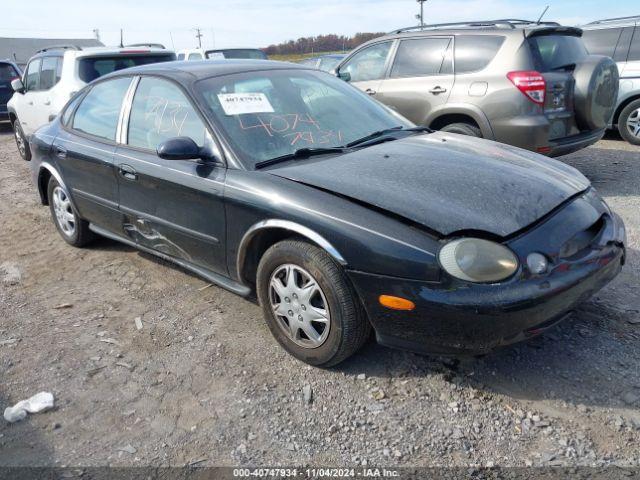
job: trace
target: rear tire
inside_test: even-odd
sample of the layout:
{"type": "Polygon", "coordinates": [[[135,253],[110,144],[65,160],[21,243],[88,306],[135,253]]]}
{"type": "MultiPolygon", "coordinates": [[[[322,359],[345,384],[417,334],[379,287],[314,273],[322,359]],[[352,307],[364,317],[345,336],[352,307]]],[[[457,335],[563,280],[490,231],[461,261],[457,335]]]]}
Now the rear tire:
{"type": "Polygon", "coordinates": [[[640,99],[633,101],[622,110],[618,119],[618,129],[621,136],[628,142],[634,145],[640,145],[640,99]]]}
{"type": "Polygon", "coordinates": [[[89,223],[81,218],[75,209],[65,188],[59,184],[55,178],[51,177],[48,184],[47,195],[48,193],[48,201],[52,217],[58,231],[64,240],[71,245],[77,247],[82,247],[91,242],[96,237],[89,229],[89,223]]]}
{"type": "Polygon", "coordinates": [[[480,129],[476,126],[468,123],[464,123],[454,123],[447,125],[440,129],[440,131],[450,133],[465,135],[478,138],[483,138],[482,133],[480,129]]]}
{"type": "Polygon", "coordinates": [[[370,335],[371,327],[357,295],[344,271],[324,250],[303,241],[285,240],[270,247],[261,258],[257,273],[257,293],[267,323],[273,335],[283,348],[294,357],[308,364],[319,367],[331,367],[343,361],[360,349],[370,335]],[[314,296],[305,298],[306,284],[315,292],[314,296]],[[308,320],[317,317],[318,312],[325,312],[320,320],[308,320]],[[309,330],[310,324],[314,330],[309,330]]]}
{"type": "Polygon", "coordinates": [[[30,161],[32,157],[30,149],[29,144],[23,131],[20,123],[18,119],[16,118],[12,125],[14,132],[14,136],[19,153],[22,158],[26,161],[30,161]]]}

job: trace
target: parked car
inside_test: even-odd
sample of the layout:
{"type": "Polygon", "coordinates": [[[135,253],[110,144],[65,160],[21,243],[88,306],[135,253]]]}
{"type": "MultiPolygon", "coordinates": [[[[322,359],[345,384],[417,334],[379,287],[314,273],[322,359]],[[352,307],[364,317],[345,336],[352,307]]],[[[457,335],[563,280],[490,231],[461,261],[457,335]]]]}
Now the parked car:
{"type": "Polygon", "coordinates": [[[158,47],[125,47],[121,48],[103,47],[82,48],[74,46],[54,46],[40,51],[29,60],[22,79],[18,78],[11,83],[15,92],[8,104],[8,112],[14,131],[19,152],[23,159],[30,160],[31,156],[28,139],[38,128],[47,123],[58,113],[71,97],[88,83],[104,75],[114,71],[138,65],[176,60],[175,53],[158,47]]]}
{"type": "Polygon", "coordinates": [[[187,49],[178,51],[178,60],[200,60],[211,59],[215,60],[230,59],[252,59],[267,60],[268,58],[266,54],[261,50],[248,48],[230,49],[204,50],[199,48],[197,49],[187,49]]]}
{"type": "Polygon", "coordinates": [[[614,108],[618,87],[618,74],[615,62],[605,57],[589,56],[580,37],[582,30],[553,23],[540,24],[523,20],[499,20],[468,23],[443,24],[402,29],[366,43],[354,50],[337,68],[338,75],[400,113],[415,123],[439,130],[495,140],[551,156],[563,155],[593,144],[602,137],[614,108]]]}
{"type": "Polygon", "coordinates": [[[59,117],[32,137],[32,174],[43,204],[50,206],[53,220],[65,242],[78,247],[87,245],[94,235],[101,235],[164,258],[242,296],[259,298],[266,322],[279,343],[293,356],[315,366],[333,366],[357,351],[374,328],[379,343],[420,351],[447,353],[479,353],[535,335],[556,322],[617,275],[625,259],[625,227],[577,169],[508,145],[416,127],[389,109],[329,74],[289,63],[254,61],[213,62],[177,62],[143,66],[105,76],[76,95],[59,117]]]}
{"type": "Polygon", "coordinates": [[[329,54],[305,59],[299,62],[302,65],[312,67],[323,71],[330,72],[334,70],[338,65],[346,56],[346,54],[329,54]]]}
{"type": "Polygon", "coordinates": [[[21,74],[20,70],[16,64],[8,60],[0,60],[0,122],[9,121],[9,116],[7,108],[7,104],[13,93],[11,83],[14,79],[19,78],[21,74]]]}
{"type": "Polygon", "coordinates": [[[617,128],[623,138],[634,145],[640,145],[640,16],[599,20],[582,27],[584,32],[583,39],[587,48],[590,53],[612,57],[617,64],[620,74],[620,88],[614,113],[609,122],[609,128],[617,128]]]}

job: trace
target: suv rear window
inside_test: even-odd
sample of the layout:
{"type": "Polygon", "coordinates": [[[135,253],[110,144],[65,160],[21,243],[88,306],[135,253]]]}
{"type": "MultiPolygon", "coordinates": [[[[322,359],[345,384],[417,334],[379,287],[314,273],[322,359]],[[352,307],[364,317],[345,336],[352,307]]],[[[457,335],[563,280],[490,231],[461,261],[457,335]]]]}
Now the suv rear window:
{"type": "Polygon", "coordinates": [[[212,50],[206,52],[206,57],[210,59],[253,59],[264,60],[268,59],[265,53],[260,50],[254,49],[230,49],[228,50],[212,50]]]}
{"type": "Polygon", "coordinates": [[[505,39],[505,36],[464,35],[456,36],[455,43],[455,70],[456,74],[468,73],[483,70],[494,59],[505,39]]]}
{"type": "Polygon", "coordinates": [[[574,65],[588,55],[585,45],[580,37],[565,35],[545,35],[541,36],[531,37],[528,40],[534,60],[536,64],[536,69],[542,72],[547,72],[560,69],[574,65]]]}
{"type": "Polygon", "coordinates": [[[93,57],[84,57],[79,60],[79,76],[81,80],[87,83],[112,72],[136,66],[170,61],[175,60],[174,54],[154,54],[152,55],[133,55],[129,56],[125,55],[103,56],[93,57]]]}

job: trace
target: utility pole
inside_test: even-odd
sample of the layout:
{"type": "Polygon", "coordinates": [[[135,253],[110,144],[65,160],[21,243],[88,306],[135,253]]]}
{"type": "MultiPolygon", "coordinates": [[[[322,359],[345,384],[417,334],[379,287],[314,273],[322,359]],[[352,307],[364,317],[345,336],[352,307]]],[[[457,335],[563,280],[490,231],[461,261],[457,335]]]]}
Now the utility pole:
{"type": "Polygon", "coordinates": [[[200,28],[195,28],[196,33],[196,37],[198,40],[200,50],[202,47],[202,39],[203,35],[200,28]]]}
{"type": "Polygon", "coordinates": [[[93,32],[95,37],[98,42],[100,42],[100,34],[99,29],[95,28],[97,29],[93,29],[93,32]]]}
{"type": "Polygon", "coordinates": [[[417,1],[420,5],[420,12],[419,16],[415,16],[420,19],[420,25],[421,29],[424,28],[424,3],[428,0],[417,0],[417,1]]]}

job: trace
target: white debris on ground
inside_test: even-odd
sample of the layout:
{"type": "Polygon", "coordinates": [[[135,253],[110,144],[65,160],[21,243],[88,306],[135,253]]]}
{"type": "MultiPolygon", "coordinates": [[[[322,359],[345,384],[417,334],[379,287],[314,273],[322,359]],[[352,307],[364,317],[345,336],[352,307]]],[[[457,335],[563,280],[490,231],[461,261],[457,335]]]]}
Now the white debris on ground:
{"type": "Polygon", "coordinates": [[[14,423],[25,419],[28,413],[41,413],[54,407],[54,397],[52,393],[46,392],[41,392],[26,400],[22,400],[12,407],[7,407],[4,412],[4,416],[5,420],[11,423],[14,423]]]}

